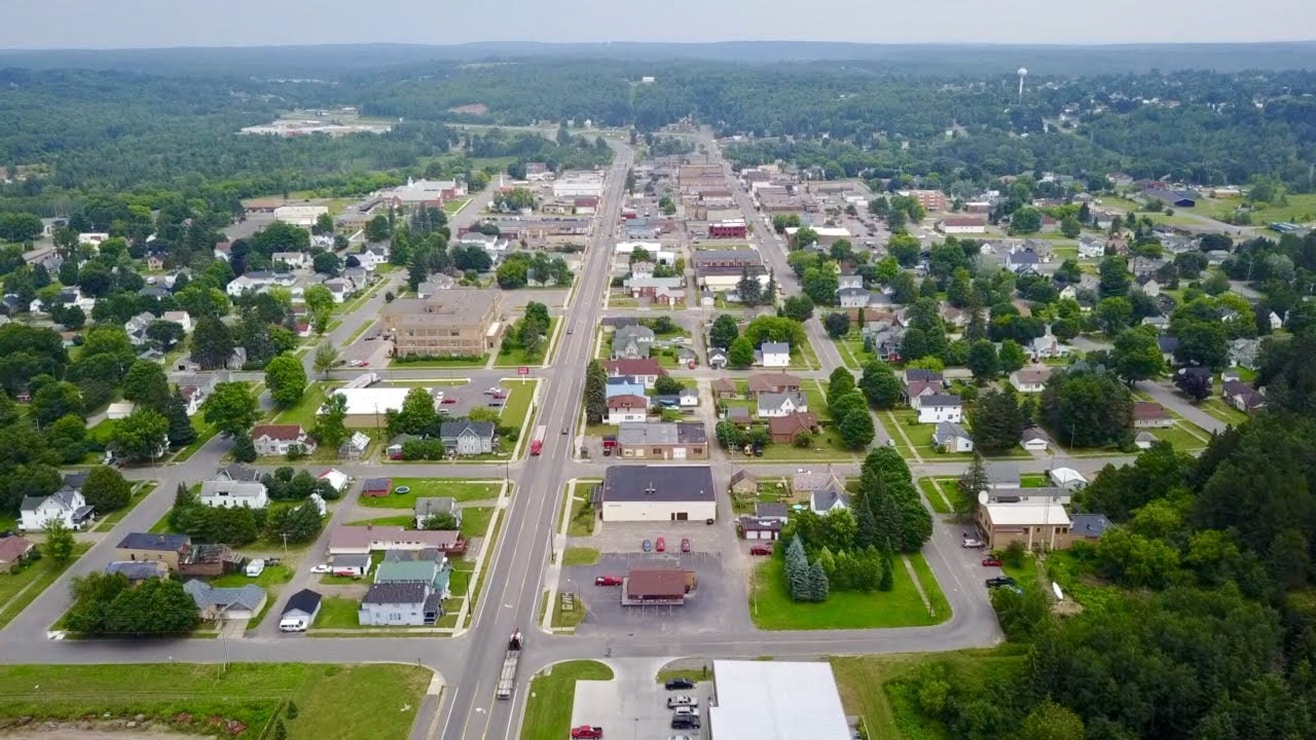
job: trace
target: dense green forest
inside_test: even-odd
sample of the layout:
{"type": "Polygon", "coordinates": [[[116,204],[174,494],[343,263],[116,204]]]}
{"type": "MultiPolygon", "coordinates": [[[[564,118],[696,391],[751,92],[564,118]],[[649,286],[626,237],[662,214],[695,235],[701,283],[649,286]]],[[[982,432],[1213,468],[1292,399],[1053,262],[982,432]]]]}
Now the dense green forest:
{"type": "Polygon", "coordinates": [[[894,697],[924,716],[938,719],[957,738],[1131,739],[1136,738],[1308,738],[1316,710],[1316,494],[1316,371],[1309,359],[1316,353],[1316,331],[1307,326],[1290,340],[1267,343],[1257,381],[1268,388],[1266,412],[1218,436],[1198,460],[1177,452],[1162,442],[1125,467],[1108,466],[1077,498],[1082,506],[1105,513],[1118,525],[1095,543],[1049,558],[1048,569],[1084,606],[1077,616],[1054,616],[1042,589],[998,590],[992,597],[1012,647],[1004,651],[1021,657],[974,676],[960,662],[932,660],[912,677],[889,687],[894,697]]]}
{"type": "MultiPolygon", "coordinates": [[[[827,175],[907,176],[944,183],[957,180],[978,184],[1001,175],[1043,170],[1096,177],[1112,170],[1200,183],[1244,183],[1260,176],[1277,178],[1293,193],[1312,190],[1316,142],[1316,73],[1229,74],[1192,72],[1081,77],[1032,77],[1020,102],[1015,75],[916,77],[889,74],[875,63],[807,63],[748,65],[687,61],[644,62],[561,59],[470,65],[448,62],[345,70],[328,68],[323,79],[301,81],[155,75],[114,71],[0,69],[0,164],[24,176],[0,188],[0,210],[67,216],[90,194],[171,192],[216,211],[233,211],[239,198],[309,190],[326,195],[354,195],[412,175],[453,175],[444,159],[471,142],[462,124],[520,125],[570,120],[651,131],[688,116],[725,134],[748,134],[760,140],[730,148],[734,160],[746,164],[780,158],[823,169],[827,175]],[[242,126],[266,122],[285,110],[357,106],[363,114],[399,122],[385,135],[279,137],[237,136],[242,126]],[[486,105],[484,114],[455,108],[486,105]]],[[[473,157],[571,160],[512,141],[510,146],[467,149],[473,157]]]]}

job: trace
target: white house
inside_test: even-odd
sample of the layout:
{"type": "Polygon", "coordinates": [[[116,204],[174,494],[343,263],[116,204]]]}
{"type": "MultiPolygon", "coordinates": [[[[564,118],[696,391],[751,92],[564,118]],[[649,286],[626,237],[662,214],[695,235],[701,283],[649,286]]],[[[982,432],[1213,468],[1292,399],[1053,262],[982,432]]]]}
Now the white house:
{"type": "Polygon", "coordinates": [[[790,365],[790,347],[788,343],[780,342],[766,342],[761,345],[758,353],[761,367],[784,368],[790,365]]]}
{"type": "Polygon", "coordinates": [[[972,438],[960,424],[952,422],[941,422],[936,425],[932,439],[934,446],[946,453],[965,453],[972,452],[974,448],[972,438]]]}
{"type": "Polygon", "coordinates": [[[187,311],[179,310],[173,311],[165,311],[161,317],[162,320],[179,324],[185,333],[192,333],[193,325],[190,315],[187,311]]]}
{"type": "Polygon", "coordinates": [[[68,529],[79,530],[93,519],[94,509],[86,504],[85,498],[79,490],[66,486],[50,495],[43,497],[37,496],[24,498],[20,507],[20,527],[26,531],[42,531],[51,520],[60,520],[68,529]]]}
{"type": "Polygon", "coordinates": [[[312,263],[307,254],[302,252],[274,252],[271,256],[271,261],[277,264],[281,262],[291,268],[298,269],[307,267],[312,263]]]}
{"type": "Polygon", "coordinates": [[[961,423],[963,419],[963,407],[961,397],[951,394],[931,394],[911,399],[911,406],[918,410],[918,423],[937,423],[946,422],[961,423]]]}
{"type": "Polygon", "coordinates": [[[1045,435],[1040,429],[1034,428],[1024,429],[1021,435],[1020,443],[1023,448],[1030,452],[1046,452],[1049,447],[1049,441],[1045,435]]]}
{"type": "Polygon", "coordinates": [[[269,424],[255,426],[251,431],[252,439],[258,455],[286,455],[295,445],[307,454],[314,452],[316,443],[299,424],[269,424]]]}
{"type": "Polygon", "coordinates": [[[318,475],[316,480],[325,480],[337,491],[341,493],[345,491],[350,482],[349,476],[335,468],[331,468],[318,475]]]}
{"type": "Polygon", "coordinates": [[[202,482],[199,497],[201,504],[208,506],[226,508],[244,507],[254,509],[262,509],[267,507],[269,501],[265,484],[258,482],[240,482],[228,480],[212,480],[202,482]]]}
{"type": "Polygon", "coordinates": [[[1050,368],[1025,368],[1013,372],[1009,377],[1010,384],[1020,393],[1041,393],[1050,375],[1050,368]]]}
{"type": "Polygon", "coordinates": [[[1078,241],[1078,257],[1085,259],[1099,259],[1104,256],[1106,246],[1103,240],[1084,235],[1080,237],[1078,241]]]}
{"type": "Polygon", "coordinates": [[[785,393],[760,393],[757,398],[757,417],[765,418],[787,417],[794,413],[799,412],[803,413],[808,411],[807,398],[800,392],[787,392],[785,393]]]}

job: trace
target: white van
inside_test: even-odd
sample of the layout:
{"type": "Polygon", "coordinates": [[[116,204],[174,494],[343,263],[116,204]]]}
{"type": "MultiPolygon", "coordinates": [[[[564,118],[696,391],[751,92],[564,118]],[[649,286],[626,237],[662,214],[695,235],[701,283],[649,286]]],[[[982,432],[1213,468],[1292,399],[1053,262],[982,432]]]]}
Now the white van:
{"type": "Polygon", "coordinates": [[[246,576],[254,578],[260,576],[265,568],[265,561],[262,559],[257,559],[249,562],[246,567],[245,572],[246,576]]]}
{"type": "Polygon", "coordinates": [[[308,627],[307,620],[303,617],[288,617],[281,620],[279,627],[281,632],[305,632],[308,627]]]}

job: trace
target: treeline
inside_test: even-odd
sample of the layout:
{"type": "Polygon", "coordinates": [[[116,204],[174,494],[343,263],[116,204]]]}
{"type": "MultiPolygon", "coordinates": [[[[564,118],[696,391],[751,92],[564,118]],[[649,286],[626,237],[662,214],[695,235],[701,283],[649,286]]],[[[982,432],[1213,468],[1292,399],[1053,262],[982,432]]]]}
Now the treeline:
{"type": "Polygon", "coordinates": [[[1108,466],[1076,499],[1084,509],[1103,512],[1117,525],[1093,545],[1076,544],[1072,556],[1049,559],[1051,576],[1068,583],[1085,607],[1078,616],[1056,617],[1041,589],[997,590],[992,596],[1008,639],[1020,645],[1021,660],[997,661],[986,674],[973,675],[975,662],[932,661],[912,677],[890,687],[893,696],[944,723],[952,736],[968,738],[1276,738],[1306,737],[1316,710],[1316,607],[1310,598],[1316,561],[1316,373],[1309,359],[1316,350],[1316,334],[1309,327],[1292,338],[1272,340],[1263,352],[1258,383],[1267,388],[1266,412],[1217,436],[1198,460],[1174,451],[1168,444],[1158,444],[1125,467],[1108,466]]]}

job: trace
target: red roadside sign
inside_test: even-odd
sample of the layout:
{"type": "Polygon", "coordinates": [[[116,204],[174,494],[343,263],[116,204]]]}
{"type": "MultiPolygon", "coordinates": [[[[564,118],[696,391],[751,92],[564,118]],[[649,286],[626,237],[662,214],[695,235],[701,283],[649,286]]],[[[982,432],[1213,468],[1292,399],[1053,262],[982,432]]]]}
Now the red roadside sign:
{"type": "Polygon", "coordinates": [[[530,369],[528,366],[520,366],[518,369],[518,374],[521,376],[528,376],[530,369]]]}

